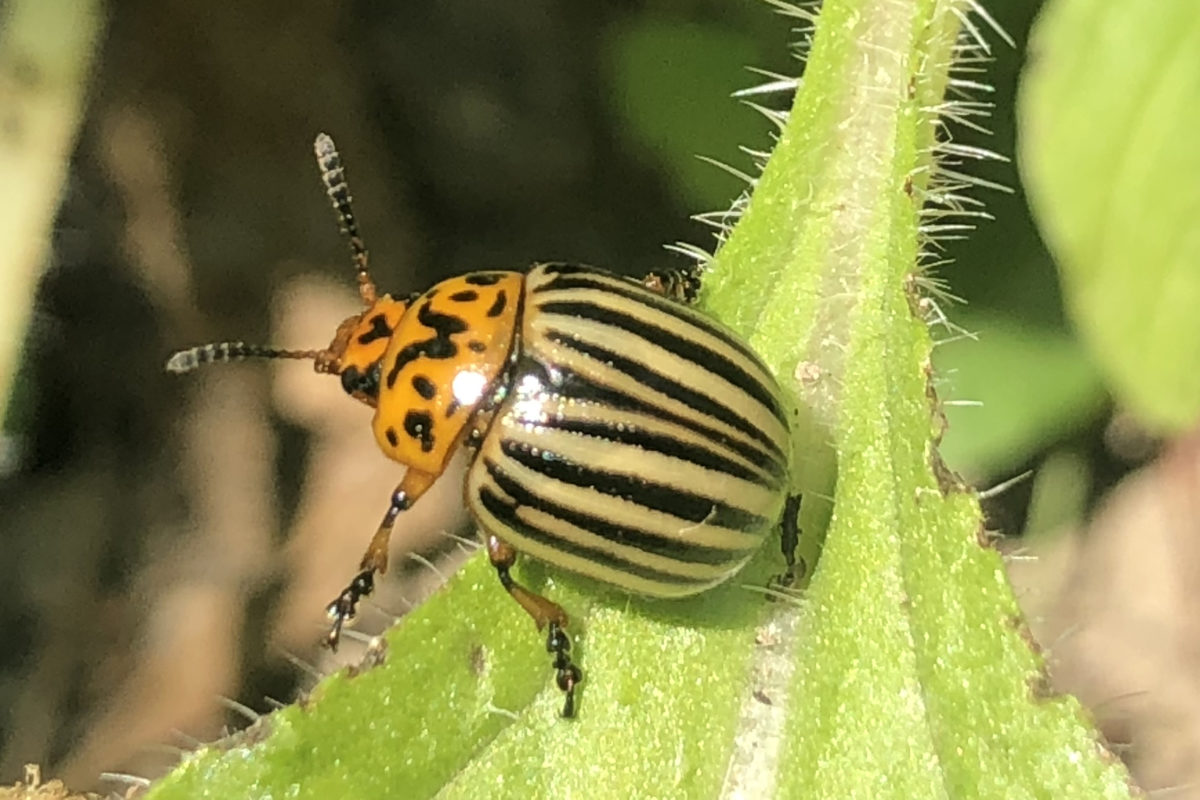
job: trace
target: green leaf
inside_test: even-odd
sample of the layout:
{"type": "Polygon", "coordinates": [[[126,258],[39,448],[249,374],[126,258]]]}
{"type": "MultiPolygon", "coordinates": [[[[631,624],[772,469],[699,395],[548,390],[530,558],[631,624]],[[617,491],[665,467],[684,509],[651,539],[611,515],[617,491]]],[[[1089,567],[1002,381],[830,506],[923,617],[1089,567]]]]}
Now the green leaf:
{"type": "MultiPolygon", "coordinates": [[[[764,609],[761,597],[733,584],[688,601],[668,603],[629,598],[581,579],[550,577],[538,564],[526,563],[520,577],[527,585],[554,598],[575,614],[575,653],[589,676],[580,691],[581,719],[560,720],[561,694],[554,686],[542,640],[526,616],[502,591],[486,558],[474,558],[437,594],[387,634],[387,661],[354,677],[344,673],[329,678],[303,703],[272,714],[246,733],[197,754],[152,789],[153,798],[302,797],[390,798],[511,796],[530,797],[592,796],[587,788],[599,784],[614,796],[713,797],[722,780],[752,651],[745,640],[764,609]]],[[[741,579],[762,585],[766,580],[762,560],[741,579]]]]}
{"type": "Polygon", "coordinates": [[[1200,316],[1200,153],[1193,138],[1200,124],[1200,7],[1192,0],[1163,0],[1151,3],[1113,3],[1102,0],[1053,0],[1047,4],[1032,36],[1033,56],[1023,80],[1019,104],[1021,131],[1021,166],[1037,221],[1058,263],[1067,306],[1083,338],[1119,398],[1148,425],[1168,430],[1184,430],[1200,419],[1200,316]]]}
{"type": "Polygon", "coordinates": [[[760,590],[781,560],[768,548],[732,583],[682,603],[635,599],[525,562],[519,577],[572,612],[577,658],[587,671],[577,721],[563,721],[540,636],[500,589],[484,560],[476,557],[438,594],[387,634],[387,661],[355,677],[334,675],[303,705],[271,715],[249,733],[199,753],[151,791],[151,798],[242,797],[679,797],[1128,797],[1125,771],[1099,745],[1074,701],[1045,694],[1043,666],[1030,648],[997,554],[979,544],[982,523],[975,497],[940,470],[932,439],[938,428],[928,386],[931,343],[914,282],[920,205],[931,171],[935,124],[963,4],[928,0],[826,0],[801,93],[744,216],[713,263],[703,296],[705,305],[743,333],[771,364],[797,401],[795,485],[804,489],[809,564],[829,523],[819,564],[804,599],[766,603],[760,590]]]}

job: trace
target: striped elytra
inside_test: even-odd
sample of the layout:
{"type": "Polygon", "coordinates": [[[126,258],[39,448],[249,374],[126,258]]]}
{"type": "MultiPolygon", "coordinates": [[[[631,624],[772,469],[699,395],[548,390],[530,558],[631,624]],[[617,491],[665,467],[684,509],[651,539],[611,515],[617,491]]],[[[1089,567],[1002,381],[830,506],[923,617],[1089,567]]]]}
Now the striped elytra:
{"type": "Polygon", "coordinates": [[[468,474],[466,495],[472,512],[483,528],[523,552],[555,565],[640,594],[667,597],[693,595],[725,580],[746,562],[778,520],[787,492],[788,429],[777,387],[767,368],[734,335],[702,314],[626,279],[584,267],[542,264],[525,277],[523,312],[515,362],[505,396],[480,442],[468,474]]]}
{"type": "Polygon", "coordinates": [[[329,136],[319,135],[314,146],[324,186],[350,247],[363,309],[340,324],[327,348],[293,351],[228,341],[178,351],[166,364],[172,372],[187,372],[204,364],[255,357],[311,360],[318,373],[335,375],[349,395],[375,409],[372,430],[384,455],[407,466],[353,578],[328,608],[332,623],[325,644],[336,649],[340,635],[389,563],[389,539],[397,519],[420,500],[464,442],[474,450],[466,480],[466,498],[502,587],[545,632],[557,686],[565,693],[563,716],[574,716],[574,689],[584,676],[571,659],[567,614],[559,605],[520,586],[511,573],[518,551],[632,592],[661,597],[694,595],[727,579],[746,563],[782,515],[786,579],[793,574],[798,502],[788,496],[788,426],[778,386],[759,358],[737,336],[689,306],[700,284],[697,269],[651,273],[640,283],[591,268],[548,263],[526,271],[479,271],[450,278],[404,299],[376,293],[339,156],[329,136]]]}

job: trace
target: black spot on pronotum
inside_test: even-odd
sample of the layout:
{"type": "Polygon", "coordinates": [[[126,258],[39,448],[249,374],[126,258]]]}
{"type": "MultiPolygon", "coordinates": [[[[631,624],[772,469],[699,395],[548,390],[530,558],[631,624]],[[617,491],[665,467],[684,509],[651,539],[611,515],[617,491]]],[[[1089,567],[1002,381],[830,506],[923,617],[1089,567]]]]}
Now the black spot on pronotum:
{"type": "Polygon", "coordinates": [[[468,324],[459,317],[440,313],[432,310],[431,303],[428,299],[419,307],[417,315],[420,324],[434,331],[433,337],[408,344],[398,352],[387,376],[387,389],[393,388],[401,370],[410,363],[421,357],[437,359],[450,359],[457,355],[458,349],[450,336],[468,330],[468,324]]]}
{"type": "Polygon", "coordinates": [[[434,446],[433,423],[431,415],[426,411],[408,411],[405,417],[404,424],[405,431],[411,438],[420,440],[422,452],[430,452],[434,446]]]}
{"type": "Polygon", "coordinates": [[[481,272],[467,275],[464,280],[469,284],[479,286],[489,286],[494,285],[504,279],[505,274],[496,272],[481,272]]]}
{"type": "Polygon", "coordinates": [[[507,298],[504,290],[499,290],[496,299],[486,313],[489,318],[499,317],[503,312],[507,303],[507,298]]]}
{"type": "Polygon", "coordinates": [[[379,381],[381,369],[381,362],[374,362],[364,372],[352,365],[345,367],[340,376],[342,387],[347,394],[354,395],[360,395],[370,398],[377,398],[379,391],[379,381]]]}
{"type": "Polygon", "coordinates": [[[477,340],[470,340],[467,346],[472,352],[479,353],[485,352],[487,348],[486,344],[477,340]]]}
{"type": "Polygon", "coordinates": [[[463,290],[450,295],[450,300],[457,302],[472,302],[478,300],[478,292],[474,290],[463,290]]]}
{"type": "Polygon", "coordinates": [[[369,322],[371,326],[370,330],[366,331],[357,338],[359,344],[366,345],[371,343],[380,339],[387,339],[391,337],[392,331],[387,324],[385,314],[378,314],[370,318],[369,322]]]}
{"type": "Polygon", "coordinates": [[[437,393],[437,388],[433,382],[427,377],[422,375],[418,375],[413,377],[411,382],[413,387],[422,398],[426,400],[433,400],[437,393]]]}
{"type": "Polygon", "coordinates": [[[397,432],[394,428],[390,427],[385,431],[385,437],[390,445],[394,448],[398,446],[399,441],[397,432]]]}

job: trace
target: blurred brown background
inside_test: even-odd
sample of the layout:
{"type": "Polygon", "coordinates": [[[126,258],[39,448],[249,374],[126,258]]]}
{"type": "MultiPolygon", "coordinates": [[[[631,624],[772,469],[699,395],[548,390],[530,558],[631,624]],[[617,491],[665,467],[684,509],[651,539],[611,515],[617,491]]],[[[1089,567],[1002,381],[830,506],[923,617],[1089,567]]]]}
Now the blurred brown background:
{"type": "MultiPolygon", "coordinates": [[[[83,120],[5,423],[0,497],[0,783],[11,782],[31,760],[79,788],[97,786],[101,770],[157,775],[185,747],[245,722],[223,697],[262,711],[291,699],[336,662],[318,649],[324,607],[350,575],[400,473],[375,450],[368,413],[303,364],[228,366],[179,379],[161,368],[172,349],[211,340],[236,339],[297,347],[322,346],[355,303],[350,266],[311,157],[316,132],[332,133],[341,149],[376,278],[383,289],[401,294],[470,268],[519,268],[537,260],[581,261],[635,274],[676,261],[662,245],[682,240],[710,247],[713,235],[688,215],[725,207],[742,188],[736,179],[693,158],[697,153],[749,168],[738,146],[768,147],[770,125],[729,95],[761,80],[745,67],[796,74],[788,22],[760,3],[694,0],[594,4],[431,2],[121,0],[103,6],[83,120]]],[[[1107,599],[1111,562],[1088,553],[1084,521],[1126,474],[1154,457],[1158,444],[1122,427],[1096,383],[1089,383],[1014,447],[972,451],[972,418],[952,408],[951,464],[984,487],[1031,469],[1036,476],[987,501],[992,525],[1006,534],[1071,545],[1075,553],[1020,586],[1055,646],[1092,617],[1069,586],[1081,582],[1107,599]]],[[[963,325],[984,328],[984,317],[1070,343],[1054,276],[1019,193],[984,197],[997,221],[946,249],[960,264],[945,271],[953,291],[972,302],[963,325]]],[[[993,138],[967,133],[961,139],[1013,153],[1013,93],[1036,0],[1021,0],[993,9],[1019,46],[996,50],[993,138]]],[[[460,557],[463,549],[450,534],[470,536],[453,477],[403,522],[404,543],[433,559],[460,557]]],[[[1151,668],[1119,686],[1086,683],[1096,663],[1084,652],[1062,682],[1111,712],[1110,734],[1130,741],[1137,715],[1116,699],[1162,685],[1151,668]]],[[[437,582],[433,569],[397,558],[397,569],[360,629],[375,632],[437,582]]],[[[1022,380],[967,352],[944,366],[943,396],[1022,380]]],[[[1195,475],[1196,446],[1178,446],[1171,470],[1147,473],[1152,492],[1195,475]]],[[[1185,609],[1173,594],[1141,633],[1157,641],[1185,609]]],[[[970,171],[1017,187],[1015,166],[993,163],[970,171]]],[[[1171,653],[1200,645],[1171,627],[1171,653]]],[[[1105,639],[1107,666],[1124,645],[1105,639]]],[[[2,53],[0,69],[11,71],[20,54],[2,53]]],[[[1178,683],[1200,706],[1194,679],[1178,683]]],[[[1010,547],[1028,565],[1028,544],[1010,547]]]]}

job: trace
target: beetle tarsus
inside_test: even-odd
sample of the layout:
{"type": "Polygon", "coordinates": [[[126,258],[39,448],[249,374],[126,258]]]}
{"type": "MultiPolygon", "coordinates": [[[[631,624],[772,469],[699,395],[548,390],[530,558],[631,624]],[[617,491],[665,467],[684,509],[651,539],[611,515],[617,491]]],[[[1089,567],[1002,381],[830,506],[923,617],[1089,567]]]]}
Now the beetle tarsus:
{"type": "Polygon", "coordinates": [[[560,715],[564,718],[573,718],[575,714],[575,688],[582,680],[582,674],[578,667],[572,662],[569,655],[570,645],[569,638],[557,622],[549,622],[546,649],[555,656],[552,665],[556,672],[556,684],[565,695],[563,709],[560,715]]]}
{"type": "Polygon", "coordinates": [[[345,625],[352,623],[356,615],[359,601],[371,594],[374,588],[374,570],[364,570],[358,574],[336,599],[327,606],[327,612],[333,621],[325,642],[326,646],[336,652],[340,639],[342,630],[345,625]]]}

